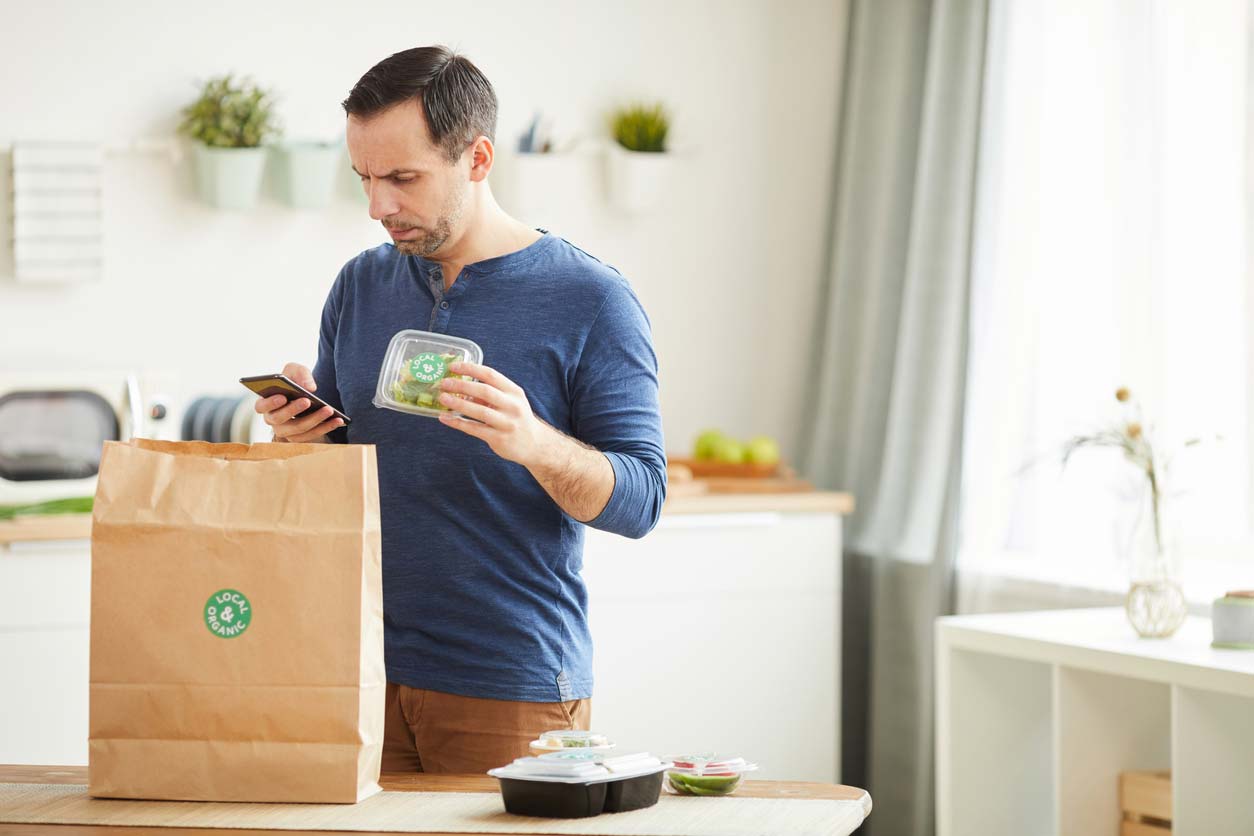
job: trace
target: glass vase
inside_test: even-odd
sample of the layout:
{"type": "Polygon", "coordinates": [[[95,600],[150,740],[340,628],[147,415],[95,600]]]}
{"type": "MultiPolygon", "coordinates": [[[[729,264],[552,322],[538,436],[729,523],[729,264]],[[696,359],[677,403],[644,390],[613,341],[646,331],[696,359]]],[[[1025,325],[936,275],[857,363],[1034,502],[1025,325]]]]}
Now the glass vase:
{"type": "Polygon", "coordinates": [[[1174,634],[1184,622],[1187,615],[1187,604],[1180,582],[1179,547],[1178,527],[1169,502],[1164,494],[1151,485],[1137,502],[1126,543],[1125,553],[1128,561],[1130,585],[1125,604],[1127,616],[1132,626],[1142,638],[1166,638],[1174,634]]]}

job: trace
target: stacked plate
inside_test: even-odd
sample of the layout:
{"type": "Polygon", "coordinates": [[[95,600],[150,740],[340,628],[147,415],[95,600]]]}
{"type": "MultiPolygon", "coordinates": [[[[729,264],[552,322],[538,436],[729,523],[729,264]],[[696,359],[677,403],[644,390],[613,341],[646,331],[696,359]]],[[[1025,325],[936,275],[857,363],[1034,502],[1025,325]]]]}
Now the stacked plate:
{"type": "Polygon", "coordinates": [[[272,440],[263,418],[255,411],[256,396],[247,395],[242,397],[233,396],[227,397],[204,396],[194,399],[183,413],[180,436],[184,440],[197,440],[219,443],[233,442],[246,444],[272,440]]]}
{"type": "Polygon", "coordinates": [[[607,752],[615,748],[615,743],[602,734],[581,730],[555,730],[542,733],[537,739],[529,743],[532,755],[540,755],[545,753],[575,750],[607,752]]]}

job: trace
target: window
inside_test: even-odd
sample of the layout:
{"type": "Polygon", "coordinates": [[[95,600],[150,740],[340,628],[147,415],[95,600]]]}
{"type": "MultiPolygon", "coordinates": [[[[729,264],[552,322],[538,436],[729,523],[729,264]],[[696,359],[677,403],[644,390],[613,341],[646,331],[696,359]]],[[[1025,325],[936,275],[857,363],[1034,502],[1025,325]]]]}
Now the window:
{"type": "Polygon", "coordinates": [[[967,393],[960,565],[1081,585],[1127,587],[1114,542],[1121,520],[1127,518],[1143,478],[1113,451],[1081,450],[1063,472],[1060,465],[1063,441],[1115,419],[1115,389],[1126,385],[1139,397],[1160,444],[1171,450],[1192,436],[1212,439],[1175,456],[1169,487],[1178,514],[1186,585],[1194,599],[1221,593],[1225,587],[1254,586],[1254,532],[1251,527],[1251,405],[1251,298],[1247,260],[1249,170],[1247,148],[1249,14],[1245,0],[994,0],[990,21],[975,235],[970,356],[967,393]]]}

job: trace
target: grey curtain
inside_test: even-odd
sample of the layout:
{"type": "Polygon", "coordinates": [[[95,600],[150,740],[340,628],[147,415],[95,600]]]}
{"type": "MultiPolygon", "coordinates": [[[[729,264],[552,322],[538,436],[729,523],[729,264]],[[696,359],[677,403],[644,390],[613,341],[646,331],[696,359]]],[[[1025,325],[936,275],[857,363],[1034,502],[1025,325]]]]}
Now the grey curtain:
{"type": "Polygon", "coordinates": [[[817,484],[852,491],[860,503],[846,530],[843,633],[842,781],[869,788],[875,805],[866,829],[876,836],[915,836],[934,832],[932,626],[936,616],[952,611],[973,227],[988,0],[852,0],[846,49],[824,301],[805,467],[817,484]]]}

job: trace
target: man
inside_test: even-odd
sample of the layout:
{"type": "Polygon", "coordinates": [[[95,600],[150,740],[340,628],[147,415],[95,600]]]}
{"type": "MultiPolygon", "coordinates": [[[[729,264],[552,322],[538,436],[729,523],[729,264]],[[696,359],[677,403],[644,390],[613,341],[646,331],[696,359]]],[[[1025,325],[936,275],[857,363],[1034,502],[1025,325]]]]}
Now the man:
{"type": "Polygon", "coordinates": [[[497,103],[491,84],[470,61],[438,46],[393,54],[366,73],[344,101],[350,159],[369,197],[369,214],[388,230],[393,243],[366,250],[343,267],[325,304],[315,369],[289,363],[284,372],[354,419],[346,429],[325,410],[297,420],[309,401],[258,400],[277,441],[377,444],[383,533],[384,618],[388,688],[384,769],[479,773],[526,754],[528,741],[549,728],[588,728],[593,679],[586,590],[580,575],[584,524],[631,537],[646,535],[658,519],[665,492],[665,463],[657,399],[657,367],[646,314],[620,274],[551,233],[530,229],[500,210],[489,188],[497,103]],[[403,329],[431,330],[473,340],[484,349],[484,364],[453,364],[449,371],[475,380],[444,380],[442,400],[466,417],[447,414],[437,420],[374,407],[371,403],[385,350],[392,335],[403,329]]]}

